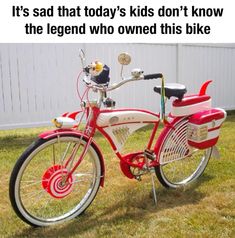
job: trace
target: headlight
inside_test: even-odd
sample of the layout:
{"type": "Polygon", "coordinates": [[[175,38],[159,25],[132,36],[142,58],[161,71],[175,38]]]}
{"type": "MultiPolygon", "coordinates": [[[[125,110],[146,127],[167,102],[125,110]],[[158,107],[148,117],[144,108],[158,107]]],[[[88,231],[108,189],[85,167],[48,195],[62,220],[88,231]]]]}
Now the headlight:
{"type": "Polygon", "coordinates": [[[52,123],[58,128],[71,128],[77,125],[77,121],[71,118],[67,117],[58,117],[54,119],[52,119],[52,123]]]}

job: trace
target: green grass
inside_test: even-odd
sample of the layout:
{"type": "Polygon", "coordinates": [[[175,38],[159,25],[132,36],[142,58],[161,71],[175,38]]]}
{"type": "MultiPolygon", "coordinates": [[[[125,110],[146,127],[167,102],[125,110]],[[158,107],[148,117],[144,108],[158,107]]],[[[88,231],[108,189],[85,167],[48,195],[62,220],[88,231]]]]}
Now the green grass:
{"type": "MultiPolygon", "coordinates": [[[[0,206],[0,237],[122,237],[224,237],[235,237],[235,116],[231,114],[223,125],[220,139],[218,145],[221,156],[221,160],[211,159],[207,168],[203,175],[198,181],[184,189],[172,190],[168,190],[164,188],[157,182],[157,189],[158,203],[157,207],[154,206],[151,191],[150,177],[148,175],[140,182],[124,177],[119,168],[119,161],[114,155],[104,138],[98,135],[96,139],[104,154],[106,169],[105,187],[99,190],[98,194],[94,201],[85,214],[69,222],[59,225],[47,228],[32,228],[20,220],[13,211],[10,204],[8,194],[8,186],[10,173],[17,159],[25,149],[36,137],[41,132],[47,128],[27,129],[21,129],[5,131],[0,131],[0,169],[1,173],[0,206]]],[[[132,137],[131,142],[127,145],[126,150],[139,150],[143,148],[144,142],[148,137],[149,131],[142,130],[132,137]]]]}

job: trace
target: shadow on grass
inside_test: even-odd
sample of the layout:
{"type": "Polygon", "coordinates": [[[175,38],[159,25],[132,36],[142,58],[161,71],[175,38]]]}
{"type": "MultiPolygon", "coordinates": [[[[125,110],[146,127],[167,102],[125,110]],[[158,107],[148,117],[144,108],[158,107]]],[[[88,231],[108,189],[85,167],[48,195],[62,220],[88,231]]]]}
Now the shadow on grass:
{"type": "MultiPolygon", "coordinates": [[[[38,138],[38,135],[44,131],[48,131],[47,130],[43,130],[41,131],[36,133],[24,134],[16,134],[15,132],[11,134],[11,131],[8,132],[10,133],[5,136],[1,135],[0,136],[0,146],[3,146],[7,148],[11,147],[11,149],[13,145],[15,146],[19,145],[20,146],[24,145],[25,146],[29,145],[38,138]]],[[[152,125],[148,125],[144,127],[137,130],[137,132],[149,132],[152,130],[153,126],[152,125]]],[[[97,130],[95,137],[96,138],[100,138],[104,136],[97,130]]],[[[159,128],[162,128],[162,126],[159,126],[159,128]]],[[[52,129],[54,128],[49,128],[52,129]]],[[[56,129],[55,127],[54,129],[56,129]]]]}
{"type": "Polygon", "coordinates": [[[37,135],[25,135],[21,136],[17,135],[11,135],[7,136],[0,138],[0,144],[1,148],[3,148],[7,150],[11,150],[10,149],[22,147],[22,146],[26,148],[27,147],[38,138],[37,135]]]}
{"type": "Polygon", "coordinates": [[[197,191],[197,187],[213,178],[214,177],[204,174],[198,181],[188,186],[184,189],[178,189],[174,190],[161,187],[157,189],[158,203],[156,208],[153,202],[152,192],[146,193],[142,192],[138,192],[139,188],[134,188],[130,189],[130,186],[124,186],[121,192],[125,195],[113,205],[104,208],[98,215],[88,209],[86,213],[60,226],[55,226],[47,228],[34,228],[30,227],[25,229],[20,233],[13,236],[16,237],[70,237],[77,234],[83,236],[85,232],[89,232],[91,230],[97,229],[103,225],[110,227],[114,225],[132,221],[141,222],[144,218],[150,214],[155,214],[163,210],[192,204],[196,204],[205,197],[205,194],[197,191]]]}

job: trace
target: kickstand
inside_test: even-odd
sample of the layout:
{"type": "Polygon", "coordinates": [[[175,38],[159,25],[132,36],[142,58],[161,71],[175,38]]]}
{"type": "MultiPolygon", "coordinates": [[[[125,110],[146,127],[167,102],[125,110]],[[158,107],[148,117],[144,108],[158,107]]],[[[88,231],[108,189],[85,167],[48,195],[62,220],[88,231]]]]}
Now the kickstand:
{"type": "Polygon", "coordinates": [[[156,190],[154,178],[155,177],[153,171],[151,174],[152,185],[152,189],[154,201],[155,206],[157,206],[157,199],[156,190]]]}

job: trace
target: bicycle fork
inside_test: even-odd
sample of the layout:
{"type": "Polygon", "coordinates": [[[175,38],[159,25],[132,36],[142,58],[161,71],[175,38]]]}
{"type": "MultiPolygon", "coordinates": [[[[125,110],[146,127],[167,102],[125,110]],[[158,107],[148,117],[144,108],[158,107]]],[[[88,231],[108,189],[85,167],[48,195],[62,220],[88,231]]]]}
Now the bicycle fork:
{"type": "MultiPolygon", "coordinates": [[[[76,156],[76,154],[79,149],[81,145],[82,138],[81,136],[79,143],[75,145],[73,149],[71,154],[65,162],[64,166],[68,171],[69,172],[65,175],[63,175],[62,183],[65,184],[68,182],[69,177],[71,177],[74,172],[80,164],[86,155],[87,152],[90,145],[92,141],[92,137],[89,138],[89,139],[84,146],[84,147],[75,165],[73,165],[74,160],[76,156]]],[[[66,151],[68,149],[67,147],[66,151]]],[[[67,153],[67,152],[68,151],[64,152],[67,153]]],[[[65,157],[65,156],[66,155],[62,156],[65,157]]],[[[58,139],[59,141],[59,138],[58,139]]]]}

